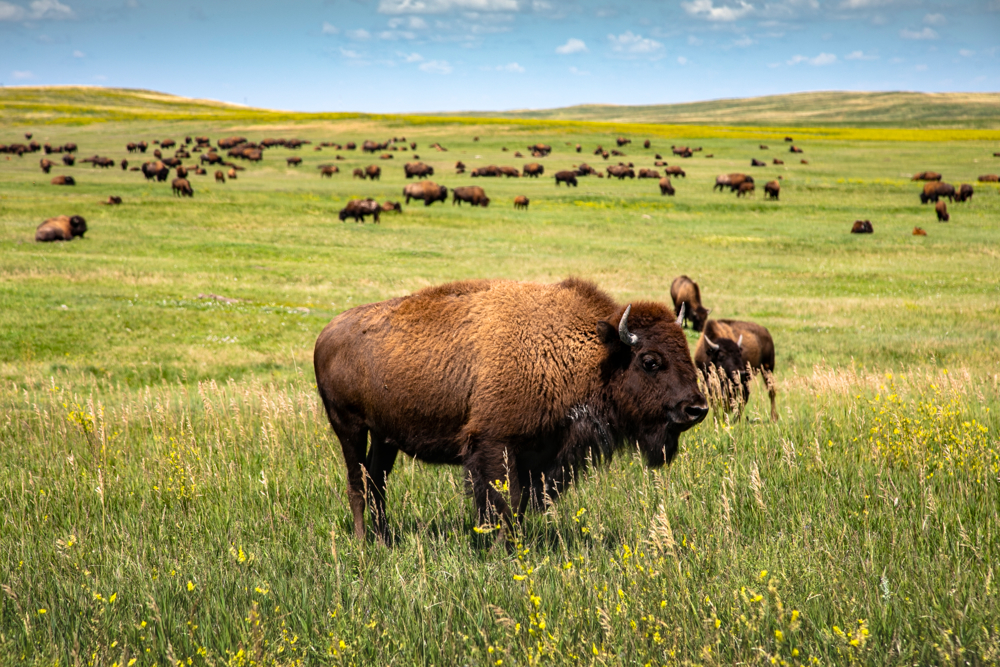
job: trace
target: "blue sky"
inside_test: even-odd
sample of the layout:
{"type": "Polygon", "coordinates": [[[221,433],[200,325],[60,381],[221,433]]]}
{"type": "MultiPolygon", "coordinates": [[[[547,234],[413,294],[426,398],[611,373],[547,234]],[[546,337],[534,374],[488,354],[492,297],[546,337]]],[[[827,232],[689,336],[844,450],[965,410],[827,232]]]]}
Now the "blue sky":
{"type": "Polygon", "coordinates": [[[307,2],[100,0],[0,0],[0,81],[5,85],[83,84],[141,88],[280,109],[381,112],[539,108],[585,103],[651,104],[817,90],[1000,91],[1000,0],[677,0],[614,2],[603,0],[327,0],[307,2]]]}

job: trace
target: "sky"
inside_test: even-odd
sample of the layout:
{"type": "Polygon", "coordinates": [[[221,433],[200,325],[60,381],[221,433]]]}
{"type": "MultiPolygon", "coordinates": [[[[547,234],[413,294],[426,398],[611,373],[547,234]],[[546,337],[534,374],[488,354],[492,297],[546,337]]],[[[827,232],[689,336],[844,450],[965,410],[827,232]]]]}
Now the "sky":
{"type": "Polygon", "coordinates": [[[284,110],[392,112],[530,109],[585,104],[660,104],[820,90],[960,92],[1000,92],[1000,0],[420,0],[297,0],[293,2],[206,0],[202,2],[137,0],[0,0],[0,84],[9,85],[81,84],[145,89],[284,110]]]}

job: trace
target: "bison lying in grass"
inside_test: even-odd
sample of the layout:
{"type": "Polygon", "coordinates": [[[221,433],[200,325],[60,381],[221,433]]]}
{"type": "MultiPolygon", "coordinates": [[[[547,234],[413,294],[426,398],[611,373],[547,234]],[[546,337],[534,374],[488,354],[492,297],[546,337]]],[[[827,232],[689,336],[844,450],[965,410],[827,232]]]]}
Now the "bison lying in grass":
{"type": "Polygon", "coordinates": [[[856,220],[853,224],[851,230],[851,234],[873,234],[873,228],[872,223],[868,220],[856,220]]]}
{"type": "Polygon", "coordinates": [[[46,220],[37,227],[35,238],[36,242],[68,241],[77,236],[83,237],[87,229],[86,220],[79,215],[69,216],[62,215],[46,220]]]}
{"type": "Polygon", "coordinates": [[[50,183],[54,185],[67,186],[75,186],[75,179],[71,176],[65,175],[61,175],[55,177],[51,179],[50,183]]]}

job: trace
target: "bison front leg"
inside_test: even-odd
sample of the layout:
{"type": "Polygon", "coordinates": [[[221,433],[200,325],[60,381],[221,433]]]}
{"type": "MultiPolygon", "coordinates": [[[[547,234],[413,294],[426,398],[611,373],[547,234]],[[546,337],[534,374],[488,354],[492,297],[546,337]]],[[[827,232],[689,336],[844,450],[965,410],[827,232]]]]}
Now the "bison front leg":
{"type": "Polygon", "coordinates": [[[476,439],[469,448],[469,452],[464,461],[467,477],[471,483],[473,495],[476,502],[478,524],[494,526],[499,523],[504,531],[512,528],[513,517],[508,499],[513,500],[520,511],[522,502],[523,491],[513,454],[504,441],[476,439]]]}

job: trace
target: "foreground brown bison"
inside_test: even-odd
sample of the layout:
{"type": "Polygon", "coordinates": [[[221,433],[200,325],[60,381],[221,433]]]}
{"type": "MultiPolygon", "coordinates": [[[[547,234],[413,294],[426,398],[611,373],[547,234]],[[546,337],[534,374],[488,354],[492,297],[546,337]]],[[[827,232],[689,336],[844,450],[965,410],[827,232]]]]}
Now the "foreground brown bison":
{"type": "Polygon", "coordinates": [[[693,331],[701,332],[712,309],[705,309],[701,301],[699,285],[684,274],[672,280],[670,292],[678,322],[683,323],[687,321],[691,322],[693,331]]]}
{"type": "Polygon", "coordinates": [[[485,194],[483,188],[476,186],[463,186],[452,189],[453,197],[453,205],[465,202],[469,203],[473,206],[488,207],[490,200],[485,194]]]}
{"type": "Polygon", "coordinates": [[[434,168],[421,162],[416,162],[414,163],[406,163],[404,166],[404,172],[407,179],[414,177],[424,178],[434,175],[434,168]]]}
{"type": "Polygon", "coordinates": [[[576,171],[565,170],[556,173],[554,177],[557,186],[561,183],[565,183],[567,187],[571,185],[574,187],[578,186],[576,171]]]}
{"type": "Polygon", "coordinates": [[[775,362],[775,351],[772,337],[766,328],[755,323],[731,320],[708,320],[696,347],[695,364],[703,374],[710,389],[710,394],[714,393],[737,404],[737,410],[741,411],[749,399],[750,390],[749,386],[756,373],[762,373],[768,389],[771,407],[771,419],[777,422],[778,416],[775,404],[775,387],[773,377],[775,362]],[[741,391],[737,396],[734,385],[738,385],[741,391]]]}
{"type": "Polygon", "coordinates": [[[372,199],[364,200],[350,200],[346,206],[339,213],[339,219],[344,222],[349,217],[353,217],[356,222],[364,222],[364,216],[372,215],[375,223],[380,223],[380,214],[382,209],[380,205],[372,199]]]}
{"type": "Polygon", "coordinates": [[[172,182],[172,190],[174,195],[181,196],[193,197],[193,190],[188,180],[184,178],[175,178],[172,182]]]}
{"type": "Polygon", "coordinates": [[[529,205],[530,201],[527,197],[522,195],[517,195],[514,200],[514,209],[520,209],[527,210],[529,205]]]}
{"type": "Polygon", "coordinates": [[[428,180],[406,185],[403,190],[403,194],[406,199],[406,204],[409,204],[411,199],[419,199],[424,201],[425,206],[429,206],[436,201],[445,202],[447,198],[448,189],[444,186],[440,186],[428,180]]]}
{"type": "Polygon", "coordinates": [[[939,181],[943,178],[941,173],[929,171],[921,172],[914,175],[911,179],[913,181],[939,181]]]}
{"type": "Polygon", "coordinates": [[[37,227],[35,238],[36,242],[68,241],[77,236],[83,237],[87,229],[86,220],[79,215],[69,216],[62,215],[46,220],[37,227]]]}
{"type": "Polygon", "coordinates": [[[950,222],[950,216],[947,211],[947,207],[944,201],[942,200],[936,203],[935,208],[936,213],[938,222],[950,222]]]}
{"type": "Polygon", "coordinates": [[[780,192],[780,183],[776,180],[772,180],[765,184],[764,188],[765,194],[765,199],[769,199],[778,200],[780,192]]]}
{"type": "Polygon", "coordinates": [[[71,176],[65,175],[55,177],[49,182],[53,185],[71,186],[75,186],[75,179],[71,176]]]}
{"type": "Polygon", "coordinates": [[[649,465],[656,468],[675,458],[681,433],[703,420],[708,410],[684,336],[667,306],[649,301],[621,306],[591,283],[571,279],[552,285],[485,280],[460,282],[429,288],[408,296],[354,308],[335,317],[317,338],[314,354],[317,387],[346,462],[348,493],[357,538],[365,539],[364,510],[368,505],[377,534],[386,538],[385,487],[399,451],[427,462],[463,465],[481,523],[523,516],[529,504],[557,497],[589,460],[606,460],[616,451],[637,445],[649,465]]]}
{"type": "Polygon", "coordinates": [[[664,177],[659,181],[659,185],[661,196],[665,195],[674,196],[675,194],[675,190],[673,186],[669,177],[664,177]]]}
{"type": "Polygon", "coordinates": [[[956,194],[954,186],[944,182],[930,182],[925,184],[920,195],[920,200],[923,205],[929,202],[937,202],[939,198],[946,197],[952,201],[954,201],[956,194]]]}
{"type": "Polygon", "coordinates": [[[852,226],[851,233],[856,234],[872,234],[873,230],[872,223],[868,220],[856,220],[852,226]]]}

